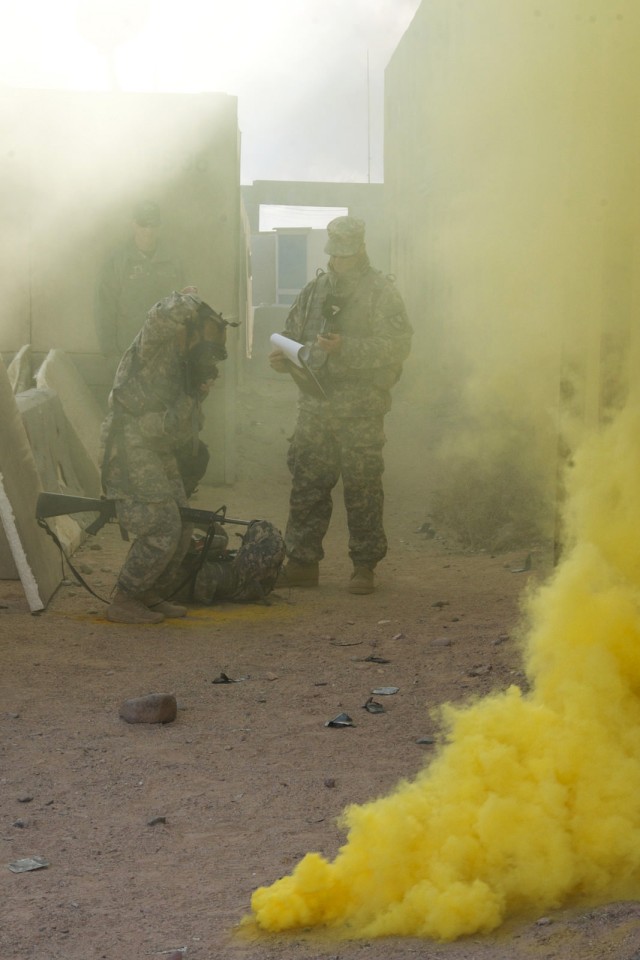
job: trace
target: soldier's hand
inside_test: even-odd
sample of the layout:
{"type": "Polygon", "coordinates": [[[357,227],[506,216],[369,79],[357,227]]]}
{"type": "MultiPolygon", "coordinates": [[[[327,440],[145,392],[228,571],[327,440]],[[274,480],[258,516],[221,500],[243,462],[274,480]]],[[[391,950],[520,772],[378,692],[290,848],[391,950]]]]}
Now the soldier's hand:
{"type": "Polygon", "coordinates": [[[281,350],[276,348],[268,354],[268,360],[271,367],[275,372],[282,373],[287,373],[287,364],[288,362],[285,354],[281,350]]]}
{"type": "Polygon", "coordinates": [[[342,345],[343,339],[341,335],[336,333],[325,333],[327,334],[317,336],[317,344],[320,348],[322,350],[328,354],[336,354],[340,352],[342,345]]]}

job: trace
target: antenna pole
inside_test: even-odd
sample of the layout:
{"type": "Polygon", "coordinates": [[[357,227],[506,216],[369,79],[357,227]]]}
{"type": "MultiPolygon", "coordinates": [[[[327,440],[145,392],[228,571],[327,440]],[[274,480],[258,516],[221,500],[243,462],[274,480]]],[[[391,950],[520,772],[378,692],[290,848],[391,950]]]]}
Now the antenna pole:
{"type": "Polygon", "coordinates": [[[367,182],[371,184],[371,108],[370,85],[370,73],[369,50],[367,48],[367,65],[366,69],[367,85],[367,168],[368,172],[367,177],[367,182]]]}

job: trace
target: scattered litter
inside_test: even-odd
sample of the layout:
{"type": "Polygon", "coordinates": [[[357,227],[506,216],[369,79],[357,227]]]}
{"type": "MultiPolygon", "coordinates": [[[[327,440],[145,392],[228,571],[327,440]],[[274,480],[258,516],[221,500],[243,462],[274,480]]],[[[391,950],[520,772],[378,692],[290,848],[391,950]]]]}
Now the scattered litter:
{"type": "Polygon", "coordinates": [[[225,672],[221,672],[219,676],[211,681],[214,684],[225,684],[236,683],[241,682],[247,679],[247,677],[242,677],[235,679],[229,677],[225,672]]]}
{"type": "Polygon", "coordinates": [[[435,737],[429,736],[425,736],[417,739],[415,744],[426,745],[433,745],[436,741],[435,737]]]}
{"type": "Polygon", "coordinates": [[[531,570],[532,564],[532,559],[531,554],[528,554],[523,563],[520,567],[512,568],[511,567],[510,572],[515,573],[527,572],[527,571],[531,570]]]}
{"type": "Polygon", "coordinates": [[[392,636],[392,640],[401,640],[406,638],[404,633],[400,632],[392,636]]]}
{"type": "Polygon", "coordinates": [[[372,690],[371,693],[375,695],[389,696],[396,694],[399,690],[399,688],[394,686],[384,686],[372,690]]]}
{"type": "Polygon", "coordinates": [[[475,666],[468,671],[468,676],[473,677],[480,677],[488,675],[492,670],[492,664],[482,665],[475,666]]]}
{"type": "Polygon", "coordinates": [[[362,640],[348,641],[339,641],[334,638],[330,638],[330,642],[334,645],[341,647],[353,646],[362,644],[363,642],[362,640]]]}
{"type": "Polygon", "coordinates": [[[388,619],[383,619],[378,621],[378,625],[386,625],[392,622],[388,619]]]}
{"type": "Polygon", "coordinates": [[[18,803],[25,803],[23,804],[29,803],[33,801],[33,796],[29,795],[22,795],[17,798],[18,803]]]}
{"type": "Polygon", "coordinates": [[[166,824],[166,817],[162,815],[160,816],[156,816],[147,821],[147,826],[152,827],[159,824],[166,824]]]}
{"type": "Polygon", "coordinates": [[[392,661],[383,657],[378,656],[374,655],[370,655],[363,658],[353,658],[353,662],[370,662],[380,664],[388,664],[392,661]]]}
{"type": "Polygon", "coordinates": [[[352,718],[345,712],[341,713],[331,720],[325,722],[325,727],[353,727],[354,725],[352,718]]]}
{"type": "Polygon", "coordinates": [[[32,857],[20,859],[9,864],[9,870],[15,873],[19,873],[32,871],[49,867],[49,863],[43,856],[35,856],[32,857]]]}
{"type": "Polygon", "coordinates": [[[432,604],[432,607],[436,608],[441,609],[445,606],[449,605],[449,601],[437,601],[432,604]]]}
{"type": "Polygon", "coordinates": [[[371,697],[363,704],[363,708],[370,713],[375,714],[385,713],[385,709],[382,704],[379,703],[371,697]]]}

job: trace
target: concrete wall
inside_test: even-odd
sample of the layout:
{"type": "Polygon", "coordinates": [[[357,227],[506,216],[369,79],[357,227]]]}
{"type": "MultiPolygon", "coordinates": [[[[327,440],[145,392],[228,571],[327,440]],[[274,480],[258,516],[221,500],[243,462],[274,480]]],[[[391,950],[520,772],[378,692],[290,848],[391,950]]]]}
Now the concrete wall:
{"type": "MultiPolygon", "coordinates": [[[[6,148],[0,158],[0,349],[6,360],[25,344],[30,344],[37,364],[53,346],[67,353],[103,405],[114,373],[99,354],[93,315],[94,287],[99,267],[108,249],[130,235],[132,206],[140,199],[155,199],[163,207],[163,231],[188,267],[190,280],[197,285],[203,297],[226,316],[246,320],[245,243],[242,230],[239,179],[239,140],[236,98],[224,95],[96,94],[20,91],[0,95],[0,127],[6,148]]],[[[246,329],[230,335],[230,357],[211,397],[205,438],[215,450],[208,479],[215,483],[234,479],[234,394],[246,329]]]]}
{"type": "MultiPolygon", "coordinates": [[[[349,214],[364,219],[367,229],[367,248],[373,265],[387,273],[389,269],[389,237],[384,208],[384,185],[377,183],[351,183],[288,181],[256,181],[251,185],[242,187],[242,194],[254,240],[254,273],[261,281],[258,290],[267,290],[267,284],[262,274],[264,269],[259,258],[275,257],[275,253],[269,253],[269,234],[259,236],[259,242],[255,242],[255,235],[259,233],[259,209],[261,205],[340,207],[348,208],[349,214]]],[[[312,231],[309,246],[309,260],[310,276],[314,276],[316,268],[325,266],[327,258],[322,249],[326,236],[322,230],[320,239],[315,236],[316,231],[312,231]]],[[[257,292],[254,298],[255,305],[266,301],[257,292]]],[[[275,244],[275,237],[271,236],[271,242],[275,244]]]]}
{"type": "Polygon", "coordinates": [[[606,405],[623,403],[628,384],[629,356],[637,356],[639,178],[640,7],[632,0],[514,0],[506,5],[502,0],[424,0],[386,69],[385,188],[391,235],[391,261],[417,330],[413,376],[421,381],[426,409],[448,417],[454,409],[477,422],[486,414],[485,450],[492,449],[491,426],[503,431],[524,432],[528,437],[529,468],[544,464],[548,485],[553,486],[559,415],[563,416],[563,443],[574,444],[584,426],[606,414],[606,405]]]}

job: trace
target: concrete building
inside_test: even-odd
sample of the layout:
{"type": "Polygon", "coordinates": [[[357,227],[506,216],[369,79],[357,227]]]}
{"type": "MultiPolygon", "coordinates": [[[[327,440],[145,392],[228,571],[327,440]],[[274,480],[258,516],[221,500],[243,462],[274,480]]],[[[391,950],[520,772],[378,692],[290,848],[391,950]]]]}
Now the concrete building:
{"type": "Polygon", "coordinates": [[[640,33],[640,10],[632,0],[611,5],[601,0],[518,0],[514,2],[425,0],[393,55],[385,74],[385,190],[390,221],[391,263],[414,320],[426,410],[446,420],[450,448],[460,453],[467,440],[469,457],[479,462],[491,452],[497,464],[510,442],[524,470],[538,477],[537,491],[547,503],[555,497],[560,422],[563,448],[575,446],[585,429],[607,417],[610,409],[624,403],[638,358],[636,305],[639,291],[637,158],[640,128],[637,38],[640,33]]]}
{"type": "MultiPolygon", "coordinates": [[[[188,281],[197,285],[202,296],[226,316],[246,321],[248,289],[248,240],[244,234],[239,181],[239,139],[236,98],[220,94],[189,95],[5,91],[0,99],[0,125],[6,147],[0,158],[2,227],[0,233],[0,350],[7,361],[25,344],[30,344],[35,365],[55,346],[71,358],[101,404],[105,403],[114,370],[100,354],[94,321],[94,291],[99,268],[109,249],[130,236],[133,204],[152,198],[163,210],[163,232],[188,268],[188,281]]],[[[212,457],[208,479],[214,483],[234,480],[235,389],[248,328],[246,322],[229,337],[230,354],[210,399],[204,438],[217,453],[212,457]]]]}

